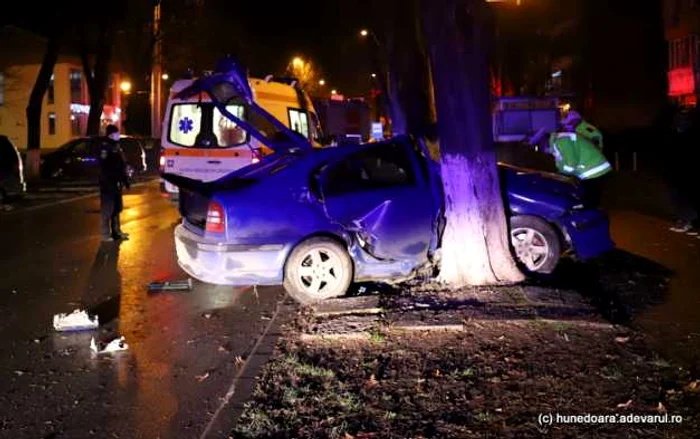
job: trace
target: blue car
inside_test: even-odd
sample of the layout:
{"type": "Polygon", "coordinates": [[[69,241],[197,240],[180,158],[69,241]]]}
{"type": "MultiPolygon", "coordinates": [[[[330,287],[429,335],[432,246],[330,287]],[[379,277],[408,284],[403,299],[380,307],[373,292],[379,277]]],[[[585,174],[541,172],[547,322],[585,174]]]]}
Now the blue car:
{"type": "MultiPolygon", "coordinates": [[[[307,303],[344,295],[352,282],[371,281],[390,282],[406,279],[437,262],[444,225],[442,187],[439,169],[420,145],[408,137],[398,137],[383,142],[318,149],[299,147],[298,139],[282,140],[278,134],[269,144],[275,152],[257,163],[238,170],[219,180],[206,183],[166,173],[162,177],[179,187],[182,223],[175,228],[175,245],[179,264],[191,276],[204,282],[222,285],[283,285],[290,295],[300,302],[307,303]]],[[[583,205],[579,187],[568,178],[499,165],[514,254],[526,272],[548,273],[554,270],[562,254],[568,253],[580,259],[592,258],[612,248],[607,217],[602,211],[583,205]]],[[[231,114],[232,120],[249,130],[256,129],[231,114]]],[[[211,84],[197,84],[192,92],[212,89],[211,84]]],[[[229,100],[213,92],[212,96],[225,103],[229,100]]]]}

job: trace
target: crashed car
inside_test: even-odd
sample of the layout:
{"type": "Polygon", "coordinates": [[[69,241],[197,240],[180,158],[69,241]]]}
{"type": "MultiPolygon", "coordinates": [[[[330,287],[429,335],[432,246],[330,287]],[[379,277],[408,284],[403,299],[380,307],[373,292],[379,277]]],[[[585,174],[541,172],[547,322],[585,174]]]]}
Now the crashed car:
{"type": "MultiPolygon", "coordinates": [[[[387,141],[358,146],[352,145],[316,150],[299,147],[298,138],[285,140],[276,135],[276,142],[269,142],[275,152],[259,162],[238,170],[218,180],[207,183],[164,173],[164,178],[179,187],[182,223],[175,228],[175,245],[179,264],[191,276],[204,282],[222,285],[283,285],[290,295],[303,304],[343,295],[352,282],[371,281],[388,282],[405,279],[435,262],[444,225],[442,187],[439,171],[420,144],[409,137],[397,137],[387,141]]],[[[581,259],[592,258],[612,248],[606,215],[602,211],[582,205],[580,191],[570,180],[502,165],[500,169],[513,249],[516,258],[527,272],[549,273],[554,269],[563,253],[569,253],[581,259]]],[[[232,81],[223,74],[219,79],[206,78],[211,83],[193,85],[193,92],[209,91],[224,110],[232,91],[217,97],[218,83],[232,81]]],[[[255,129],[233,115],[227,116],[248,130],[255,129]]]]}

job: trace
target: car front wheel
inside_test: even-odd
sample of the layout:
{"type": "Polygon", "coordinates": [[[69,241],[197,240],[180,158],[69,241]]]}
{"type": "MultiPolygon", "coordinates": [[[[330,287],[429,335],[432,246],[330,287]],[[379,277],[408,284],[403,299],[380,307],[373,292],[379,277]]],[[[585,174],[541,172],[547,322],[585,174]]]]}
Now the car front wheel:
{"type": "Polygon", "coordinates": [[[345,248],[333,239],[322,237],[315,237],[307,240],[295,247],[285,263],[284,286],[286,290],[294,299],[303,304],[308,304],[335,297],[341,296],[345,294],[353,278],[353,264],[345,248]]]}
{"type": "Polygon", "coordinates": [[[510,218],[510,229],[511,243],[517,260],[527,272],[548,274],[555,270],[560,258],[561,250],[560,239],[555,229],[548,223],[540,218],[529,216],[516,216],[510,218]]]}

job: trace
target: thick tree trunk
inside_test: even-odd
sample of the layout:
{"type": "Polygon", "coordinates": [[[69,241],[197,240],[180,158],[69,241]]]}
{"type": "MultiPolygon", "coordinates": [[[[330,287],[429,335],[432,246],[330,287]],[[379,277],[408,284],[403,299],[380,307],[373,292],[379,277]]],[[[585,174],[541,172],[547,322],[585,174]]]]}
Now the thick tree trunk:
{"type": "Polygon", "coordinates": [[[81,52],[84,74],[88,87],[90,103],[90,110],[88,116],[87,135],[100,135],[101,117],[105,100],[105,94],[109,79],[110,71],[109,66],[112,55],[112,45],[113,27],[106,17],[97,42],[97,50],[94,69],[90,66],[88,51],[84,46],[81,52]]]}
{"type": "Polygon", "coordinates": [[[511,283],[522,281],[523,277],[512,258],[508,242],[508,231],[491,130],[489,77],[487,51],[490,41],[486,24],[488,18],[483,0],[422,0],[422,18],[434,85],[438,120],[447,223],[442,243],[442,255],[441,280],[453,286],[511,283]]]}
{"type": "Polygon", "coordinates": [[[32,179],[39,176],[40,167],[41,121],[43,99],[49,85],[58,56],[60,45],[60,40],[58,35],[54,34],[49,38],[40,69],[33,87],[30,96],[26,109],[27,127],[27,153],[25,167],[25,173],[28,178],[32,179]]]}

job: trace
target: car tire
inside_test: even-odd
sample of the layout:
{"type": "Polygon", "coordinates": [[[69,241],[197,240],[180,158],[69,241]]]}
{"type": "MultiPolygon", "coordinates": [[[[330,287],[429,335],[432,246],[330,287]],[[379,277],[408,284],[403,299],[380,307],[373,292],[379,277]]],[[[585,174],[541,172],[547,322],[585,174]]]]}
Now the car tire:
{"type": "Polygon", "coordinates": [[[330,238],[322,237],[314,237],[304,241],[294,248],[287,259],[284,270],[284,288],[295,300],[302,304],[310,304],[327,299],[344,295],[347,291],[353,279],[353,263],[346,249],[338,242],[330,238]]]}
{"type": "Polygon", "coordinates": [[[553,272],[558,264],[561,254],[561,243],[559,235],[553,226],[543,219],[532,216],[515,216],[510,218],[510,232],[511,244],[516,261],[526,273],[548,274],[553,272]]]}

